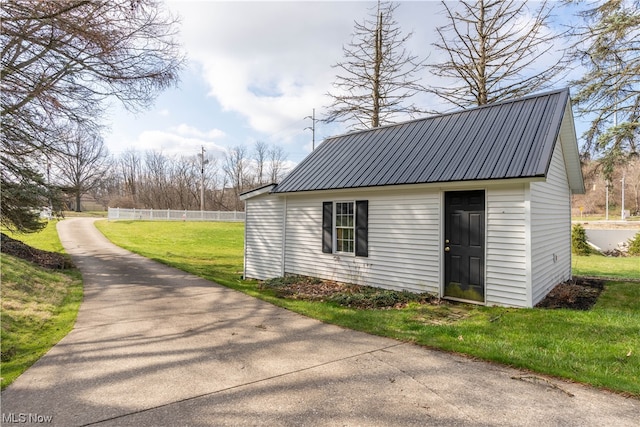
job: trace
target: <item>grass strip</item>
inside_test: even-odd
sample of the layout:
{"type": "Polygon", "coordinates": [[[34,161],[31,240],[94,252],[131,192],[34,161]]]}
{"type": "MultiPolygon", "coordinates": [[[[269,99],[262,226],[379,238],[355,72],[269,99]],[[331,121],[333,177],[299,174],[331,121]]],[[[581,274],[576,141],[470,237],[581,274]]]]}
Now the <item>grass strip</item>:
{"type": "Polygon", "coordinates": [[[592,277],[602,277],[619,279],[640,280],[640,257],[608,257],[597,254],[582,256],[573,254],[572,257],[572,270],[574,275],[592,277]]]}
{"type": "Polygon", "coordinates": [[[2,263],[1,314],[2,318],[1,337],[2,345],[0,365],[1,377],[1,389],[5,388],[60,340],[72,330],[83,295],[82,279],[78,270],[52,271],[41,268],[29,262],[3,254],[2,263]]]}

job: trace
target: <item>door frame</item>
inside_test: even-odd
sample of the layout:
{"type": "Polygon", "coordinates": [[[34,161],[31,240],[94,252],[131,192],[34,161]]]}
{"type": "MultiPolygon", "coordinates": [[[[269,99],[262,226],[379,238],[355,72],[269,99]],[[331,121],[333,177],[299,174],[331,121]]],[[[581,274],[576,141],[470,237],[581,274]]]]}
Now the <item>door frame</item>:
{"type": "Polygon", "coordinates": [[[441,218],[440,227],[440,243],[438,248],[440,256],[440,297],[445,299],[481,305],[486,305],[487,297],[487,248],[488,226],[487,202],[489,189],[485,188],[461,188],[441,190],[440,199],[441,207],[440,212],[441,218]],[[474,191],[484,191],[484,224],[483,255],[483,284],[484,288],[483,297],[483,301],[479,301],[453,297],[451,296],[445,296],[446,276],[446,260],[444,248],[446,247],[445,241],[447,220],[446,207],[446,194],[458,192],[471,192],[474,191]]]}

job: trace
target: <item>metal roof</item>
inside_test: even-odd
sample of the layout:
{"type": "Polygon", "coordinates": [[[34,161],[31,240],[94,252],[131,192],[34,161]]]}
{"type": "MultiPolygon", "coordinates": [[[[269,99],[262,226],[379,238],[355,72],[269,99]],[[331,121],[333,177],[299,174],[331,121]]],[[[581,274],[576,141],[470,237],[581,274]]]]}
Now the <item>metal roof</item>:
{"type": "MultiPolygon", "coordinates": [[[[272,190],[277,193],[384,186],[390,185],[521,178],[545,177],[569,100],[569,89],[556,91],[378,128],[351,133],[327,139],[272,190]]],[[[574,145],[576,132],[572,124],[574,145]]]]}

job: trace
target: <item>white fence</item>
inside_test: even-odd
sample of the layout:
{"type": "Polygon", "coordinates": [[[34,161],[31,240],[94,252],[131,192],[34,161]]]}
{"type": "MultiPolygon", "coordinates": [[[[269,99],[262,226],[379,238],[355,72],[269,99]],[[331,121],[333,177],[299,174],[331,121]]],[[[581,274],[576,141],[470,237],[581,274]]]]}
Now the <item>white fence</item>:
{"type": "Polygon", "coordinates": [[[245,213],[236,211],[202,211],[170,210],[138,209],[108,208],[108,220],[146,220],[159,221],[163,220],[170,221],[213,221],[236,222],[243,222],[245,219],[245,213]]]}

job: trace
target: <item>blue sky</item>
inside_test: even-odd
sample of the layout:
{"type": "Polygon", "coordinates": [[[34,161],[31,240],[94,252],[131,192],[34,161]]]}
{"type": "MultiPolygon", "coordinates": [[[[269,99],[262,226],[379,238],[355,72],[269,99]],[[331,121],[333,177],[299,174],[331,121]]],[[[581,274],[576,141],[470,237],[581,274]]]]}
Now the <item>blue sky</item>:
{"type": "MultiPolygon", "coordinates": [[[[326,95],[335,79],[336,70],[330,67],[342,59],[342,45],[350,43],[354,20],[361,22],[375,3],[362,1],[291,1],[271,2],[169,1],[167,7],[182,18],[181,40],[189,59],[178,88],[164,91],[149,110],[135,115],[113,106],[109,119],[110,130],[105,134],[105,141],[111,153],[117,156],[128,149],[160,151],[168,155],[196,155],[204,145],[208,156],[221,158],[227,149],[243,145],[250,149],[257,140],[282,147],[291,165],[298,163],[311,151],[311,131],[305,128],[311,126],[310,116],[314,107],[319,118],[330,101],[326,95]]],[[[446,23],[440,2],[431,1],[410,1],[399,4],[395,17],[404,32],[414,32],[407,46],[411,52],[422,57],[429,55],[429,62],[437,62],[439,54],[430,46],[436,39],[435,27],[446,23]]],[[[344,132],[340,125],[316,123],[316,145],[326,137],[344,132]]],[[[415,101],[425,108],[442,110],[444,106],[432,96],[423,95],[415,101]]],[[[558,16],[558,22],[565,23],[575,18],[558,16]]],[[[423,77],[427,85],[432,77],[426,69],[423,77]]]]}

